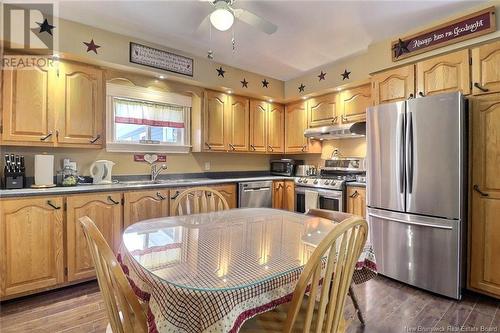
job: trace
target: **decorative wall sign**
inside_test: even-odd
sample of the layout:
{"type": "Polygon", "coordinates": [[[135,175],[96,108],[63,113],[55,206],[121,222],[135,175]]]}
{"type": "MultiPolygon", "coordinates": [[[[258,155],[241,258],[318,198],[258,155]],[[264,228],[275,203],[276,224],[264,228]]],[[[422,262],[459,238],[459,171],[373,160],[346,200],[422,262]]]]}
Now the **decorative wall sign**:
{"type": "Polygon", "coordinates": [[[150,164],[157,162],[166,162],[166,154],[134,154],[134,161],[137,162],[147,162],[150,164]]]}
{"type": "Polygon", "coordinates": [[[172,72],[193,77],[193,59],[183,56],[150,47],[132,42],[130,42],[130,62],[172,72]]]}
{"type": "Polygon", "coordinates": [[[391,43],[392,56],[392,60],[396,61],[441,47],[486,34],[496,31],[495,7],[493,6],[482,10],[426,30],[413,35],[398,39],[391,43]]]}

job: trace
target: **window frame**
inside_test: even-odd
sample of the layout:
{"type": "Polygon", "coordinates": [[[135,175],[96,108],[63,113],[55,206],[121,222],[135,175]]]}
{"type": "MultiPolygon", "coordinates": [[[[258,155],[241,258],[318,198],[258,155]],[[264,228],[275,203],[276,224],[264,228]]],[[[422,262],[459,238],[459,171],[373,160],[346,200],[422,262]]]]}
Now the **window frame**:
{"type": "Polygon", "coordinates": [[[192,97],[176,93],[161,91],[148,88],[111,83],[106,83],[106,151],[113,152],[134,152],[145,153],[149,152],[172,153],[189,153],[191,149],[191,121],[192,97]],[[184,130],[184,142],[180,144],[155,144],[115,142],[114,103],[114,98],[117,98],[154,103],[169,104],[189,108],[185,111],[184,120],[185,127],[184,130]]]}

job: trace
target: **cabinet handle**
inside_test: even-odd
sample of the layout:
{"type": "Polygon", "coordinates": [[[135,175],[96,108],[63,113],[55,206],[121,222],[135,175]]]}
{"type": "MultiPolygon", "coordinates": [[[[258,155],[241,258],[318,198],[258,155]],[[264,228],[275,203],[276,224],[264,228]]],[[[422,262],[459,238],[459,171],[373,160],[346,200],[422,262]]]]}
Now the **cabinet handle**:
{"type": "Polygon", "coordinates": [[[119,203],[119,202],[114,200],[111,196],[108,196],[107,199],[112,203],[116,205],[120,204],[119,203]]]}
{"type": "Polygon", "coordinates": [[[411,92],[408,98],[409,99],[413,99],[414,98],[414,94],[412,93],[411,92]]]}
{"type": "Polygon", "coordinates": [[[88,141],[91,143],[92,144],[93,144],[101,138],[101,136],[99,133],[96,137],[88,141]]]}
{"type": "Polygon", "coordinates": [[[303,145],[301,149],[302,152],[305,152],[306,150],[306,145],[303,145]]]}
{"type": "Polygon", "coordinates": [[[231,150],[235,151],[235,148],[233,144],[230,143],[228,144],[231,149],[231,150]]]}
{"type": "Polygon", "coordinates": [[[273,147],[270,145],[268,145],[268,149],[272,152],[274,151],[273,147]]]}
{"type": "Polygon", "coordinates": [[[254,145],[252,144],[250,144],[250,147],[254,150],[252,151],[256,151],[256,149],[254,145]]]}
{"type": "Polygon", "coordinates": [[[211,145],[205,142],[205,144],[208,148],[210,151],[212,149],[211,145]]]}
{"type": "Polygon", "coordinates": [[[172,200],[175,200],[180,194],[179,190],[178,192],[177,190],[175,194],[174,195],[174,196],[171,197],[172,200]]]}
{"type": "Polygon", "coordinates": [[[338,116],[334,116],[332,120],[332,124],[336,123],[338,119],[338,116]]]}
{"type": "Polygon", "coordinates": [[[474,87],[475,87],[482,91],[483,92],[488,92],[489,90],[489,89],[482,87],[479,83],[475,82],[477,83],[474,83],[474,87]]]}
{"type": "Polygon", "coordinates": [[[47,204],[53,208],[57,210],[61,209],[61,207],[59,206],[55,206],[52,202],[51,200],[47,200],[47,204]]]}
{"type": "Polygon", "coordinates": [[[159,192],[156,193],[156,194],[159,199],[161,200],[165,200],[167,198],[164,196],[159,192]]]}
{"type": "Polygon", "coordinates": [[[482,196],[484,197],[488,197],[489,195],[489,194],[482,191],[481,190],[477,184],[476,183],[473,187],[473,189],[477,192],[482,196]]]}
{"type": "Polygon", "coordinates": [[[424,93],[420,91],[419,93],[418,93],[420,97],[425,97],[425,94],[424,93]]]}
{"type": "Polygon", "coordinates": [[[356,189],[355,192],[351,195],[349,196],[352,198],[356,198],[359,194],[356,189]]]}
{"type": "Polygon", "coordinates": [[[40,138],[40,141],[44,141],[53,135],[52,131],[50,132],[46,135],[40,138]]]}

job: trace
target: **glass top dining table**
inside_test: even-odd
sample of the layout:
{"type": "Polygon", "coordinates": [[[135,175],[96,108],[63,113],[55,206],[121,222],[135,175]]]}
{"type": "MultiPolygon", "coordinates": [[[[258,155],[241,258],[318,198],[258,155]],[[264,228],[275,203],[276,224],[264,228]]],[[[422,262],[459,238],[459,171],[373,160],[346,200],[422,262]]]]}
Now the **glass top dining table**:
{"type": "Polygon", "coordinates": [[[336,225],[330,220],[281,210],[262,208],[245,208],[210,213],[152,219],[133,224],[126,229],[123,236],[123,247],[139,266],[162,281],[179,288],[201,291],[226,291],[245,288],[262,283],[303,267],[316,247],[323,238],[336,225]]]}

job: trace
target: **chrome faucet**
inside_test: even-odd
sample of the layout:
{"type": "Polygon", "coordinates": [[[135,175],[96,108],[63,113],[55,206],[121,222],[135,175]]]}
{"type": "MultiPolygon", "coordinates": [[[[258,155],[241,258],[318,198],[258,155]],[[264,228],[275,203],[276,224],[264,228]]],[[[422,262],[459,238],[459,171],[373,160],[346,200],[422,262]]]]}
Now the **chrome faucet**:
{"type": "Polygon", "coordinates": [[[166,170],[167,169],[167,165],[163,163],[159,169],[157,164],[151,164],[151,181],[156,181],[157,176],[161,173],[162,170],[166,170]]]}

